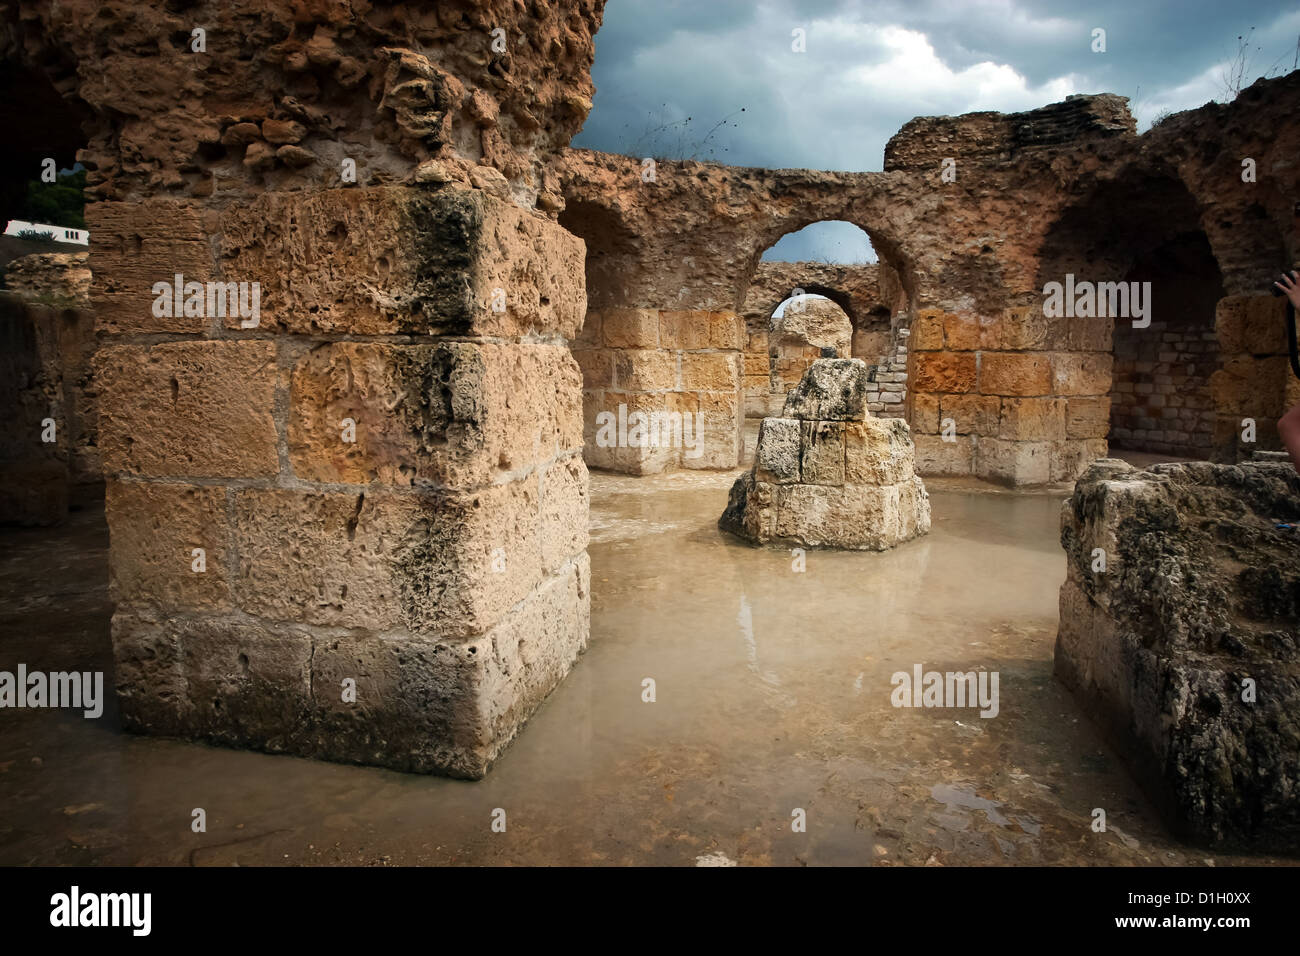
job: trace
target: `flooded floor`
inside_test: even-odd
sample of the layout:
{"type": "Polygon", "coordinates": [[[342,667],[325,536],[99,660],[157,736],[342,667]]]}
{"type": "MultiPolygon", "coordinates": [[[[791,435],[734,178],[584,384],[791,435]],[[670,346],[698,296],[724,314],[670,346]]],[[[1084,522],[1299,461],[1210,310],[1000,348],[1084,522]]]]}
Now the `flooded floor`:
{"type": "MultiPolygon", "coordinates": [[[[482,782],[465,782],[123,735],[111,702],[100,721],[55,711],[0,711],[0,864],[630,864],[701,865],[1223,864],[1279,861],[1218,855],[1181,844],[1166,832],[1123,768],[1050,673],[1060,584],[1066,568],[1057,538],[1060,495],[991,493],[989,487],[931,481],[933,531],[884,555],[809,551],[800,572],[789,550],[749,548],[716,531],[733,475],[688,474],[647,478],[592,475],[592,634],[590,648],[482,782]],[[893,708],[891,674],[922,670],[998,672],[999,715],[983,720],[977,710],[893,708]],[[206,811],[207,833],[190,832],[192,809],[206,811]],[[1107,833],[1092,832],[1093,808],[1106,810],[1107,833]],[[495,809],[506,810],[507,832],[492,832],[495,809]],[[645,680],[654,680],[655,702],[642,701],[645,680]]],[[[0,531],[0,668],[110,670],[106,534],[101,507],[91,506],[54,531],[0,531]]]]}

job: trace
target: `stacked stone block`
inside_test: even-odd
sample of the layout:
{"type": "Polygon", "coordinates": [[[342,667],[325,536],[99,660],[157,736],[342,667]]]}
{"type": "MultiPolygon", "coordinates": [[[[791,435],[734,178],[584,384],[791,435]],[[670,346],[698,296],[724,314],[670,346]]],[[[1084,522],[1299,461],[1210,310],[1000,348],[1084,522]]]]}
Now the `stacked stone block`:
{"type": "Polygon", "coordinates": [[[1153,318],[1149,326],[1138,330],[1129,322],[1118,322],[1115,331],[1115,357],[1110,440],[1111,448],[1130,448],[1185,457],[1209,457],[1212,451],[1215,415],[1210,396],[1210,379],[1218,364],[1218,338],[1211,322],[1171,327],[1170,322],[1153,318]]]}
{"type": "Polygon", "coordinates": [[[863,550],[885,550],[930,530],[929,494],[914,470],[914,452],[907,423],[901,419],[873,419],[867,411],[867,366],[859,359],[820,359],[812,365],[797,388],[788,395],[782,416],[763,419],[753,469],[736,480],[719,527],[757,543],[779,542],[795,545],[863,550]]]}
{"type": "Polygon", "coordinates": [[[729,311],[691,311],[610,308],[588,310],[582,332],[573,345],[573,354],[582,370],[584,460],[592,467],[637,475],[684,469],[730,469],[737,466],[741,453],[741,376],[744,329],[739,314],[729,311]],[[634,433],[635,415],[690,424],[692,432],[676,432],[666,441],[662,427],[652,444],[648,432],[634,433]]]}
{"type": "Polygon", "coordinates": [[[1276,427],[1277,419],[1300,401],[1300,385],[1290,369],[1286,333],[1284,300],[1268,295],[1233,295],[1219,301],[1216,311],[1216,331],[1219,342],[1220,367],[1210,378],[1210,393],[1215,415],[1213,426],[1213,450],[1215,460],[1231,462],[1249,458],[1255,450],[1274,450],[1282,448],[1276,427]]]}
{"type": "Polygon", "coordinates": [[[906,405],[908,374],[907,370],[909,327],[901,323],[894,330],[892,347],[878,359],[867,397],[869,412],[883,418],[903,417],[906,405]]]}
{"type": "Polygon", "coordinates": [[[102,401],[100,441],[108,484],[116,682],[122,717],[128,728],[303,755],[479,778],[584,648],[588,636],[587,475],[581,456],[580,374],[567,346],[585,311],[581,242],[552,223],[478,190],[446,186],[359,188],[273,194],[216,209],[165,200],[92,204],[94,300],[106,344],[96,358],[102,401]],[[153,283],[171,283],[176,272],[187,281],[261,282],[261,317],[157,314],[153,283]]]}
{"type": "Polygon", "coordinates": [[[1100,318],[1047,318],[1037,306],[1007,309],[996,315],[955,314],[936,309],[921,309],[912,327],[911,422],[916,444],[917,470],[926,475],[973,475],[1009,484],[1022,485],[1074,480],[1092,460],[1106,455],[1110,413],[1112,319],[1100,318]]]}

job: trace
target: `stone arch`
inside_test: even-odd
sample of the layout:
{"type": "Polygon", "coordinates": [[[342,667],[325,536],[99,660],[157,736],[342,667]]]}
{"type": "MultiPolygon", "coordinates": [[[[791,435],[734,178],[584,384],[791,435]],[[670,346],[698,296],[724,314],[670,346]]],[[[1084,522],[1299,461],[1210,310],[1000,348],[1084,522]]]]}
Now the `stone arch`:
{"type": "Polygon", "coordinates": [[[1051,283],[1119,283],[1142,296],[1141,315],[1062,317],[1054,343],[1079,353],[1071,375],[1059,375],[1053,387],[1063,408],[1066,432],[1073,427],[1079,437],[1108,440],[1111,450],[1204,458],[1214,451],[1215,414],[1210,383],[1221,362],[1216,333],[1216,307],[1225,294],[1223,276],[1203,225],[1204,209],[1173,170],[1134,162],[1087,186],[1080,198],[1063,209],[1046,234],[1040,251],[1038,288],[1051,283]]]}

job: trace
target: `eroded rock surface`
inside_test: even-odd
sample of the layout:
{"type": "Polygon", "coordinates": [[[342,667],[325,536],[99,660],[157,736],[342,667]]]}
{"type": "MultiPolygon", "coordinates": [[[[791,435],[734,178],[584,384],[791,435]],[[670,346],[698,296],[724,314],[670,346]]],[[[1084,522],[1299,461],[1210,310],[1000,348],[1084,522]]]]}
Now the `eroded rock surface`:
{"type": "Polygon", "coordinates": [[[930,525],[929,497],[922,480],[915,475],[913,448],[907,424],[900,419],[872,419],[867,410],[867,367],[856,359],[824,359],[815,361],[786,402],[783,417],[766,418],[761,425],[754,468],[735,482],[719,527],[757,543],[778,542],[859,550],[884,550],[928,532],[930,525]]]}
{"type": "Polygon", "coordinates": [[[1300,850],[1300,555],[1300,531],[1280,526],[1300,522],[1300,477],[1288,462],[1255,461],[1233,466],[1201,462],[1157,465],[1144,472],[1107,458],[1086,471],[1063,510],[1061,540],[1068,557],[1068,574],[1061,591],[1055,670],[1131,759],[1133,766],[1176,827],[1208,842],[1239,843],[1274,850],[1300,850]]]}

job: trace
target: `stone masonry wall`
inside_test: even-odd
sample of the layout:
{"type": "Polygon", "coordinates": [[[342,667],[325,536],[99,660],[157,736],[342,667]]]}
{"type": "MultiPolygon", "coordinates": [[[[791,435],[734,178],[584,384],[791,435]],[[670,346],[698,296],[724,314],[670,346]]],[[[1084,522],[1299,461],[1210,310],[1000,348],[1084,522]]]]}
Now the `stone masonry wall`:
{"type": "Polygon", "coordinates": [[[729,311],[699,312],[644,309],[589,309],[580,335],[573,344],[573,354],[582,370],[585,460],[593,467],[633,474],[648,474],[677,469],[732,469],[739,463],[741,452],[741,355],[743,328],[739,315],[729,311]],[[695,431],[675,430],[667,437],[661,427],[653,437],[645,430],[637,437],[634,414],[678,416],[695,431]],[[601,425],[613,420],[614,429],[602,431],[601,425]]]}
{"type": "Polygon", "coordinates": [[[1173,329],[1165,321],[1153,320],[1147,329],[1134,329],[1131,323],[1119,322],[1115,329],[1114,391],[1112,395],[1110,443],[1111,449],[1135,448],[1139,450],[1191,457],[1208,457],[1212,451],[1215,414],[1211,401],[1209,380],[1217,365],[1218,353],[1217,335],[1211,323],[1173,329]]]}
{"type": "Polygon", "coordinates": [[[1086,462],[1106,454],[1111,378],[1111,320],[1090,318],[1048,319],[1039,308],[1031,306],[977,319],[930,309],[922,310],[912,328],[912,427],[919,473],[935,475],[973,474],[996,481],[1023,484],[1072,480],[1086,462]]]}

